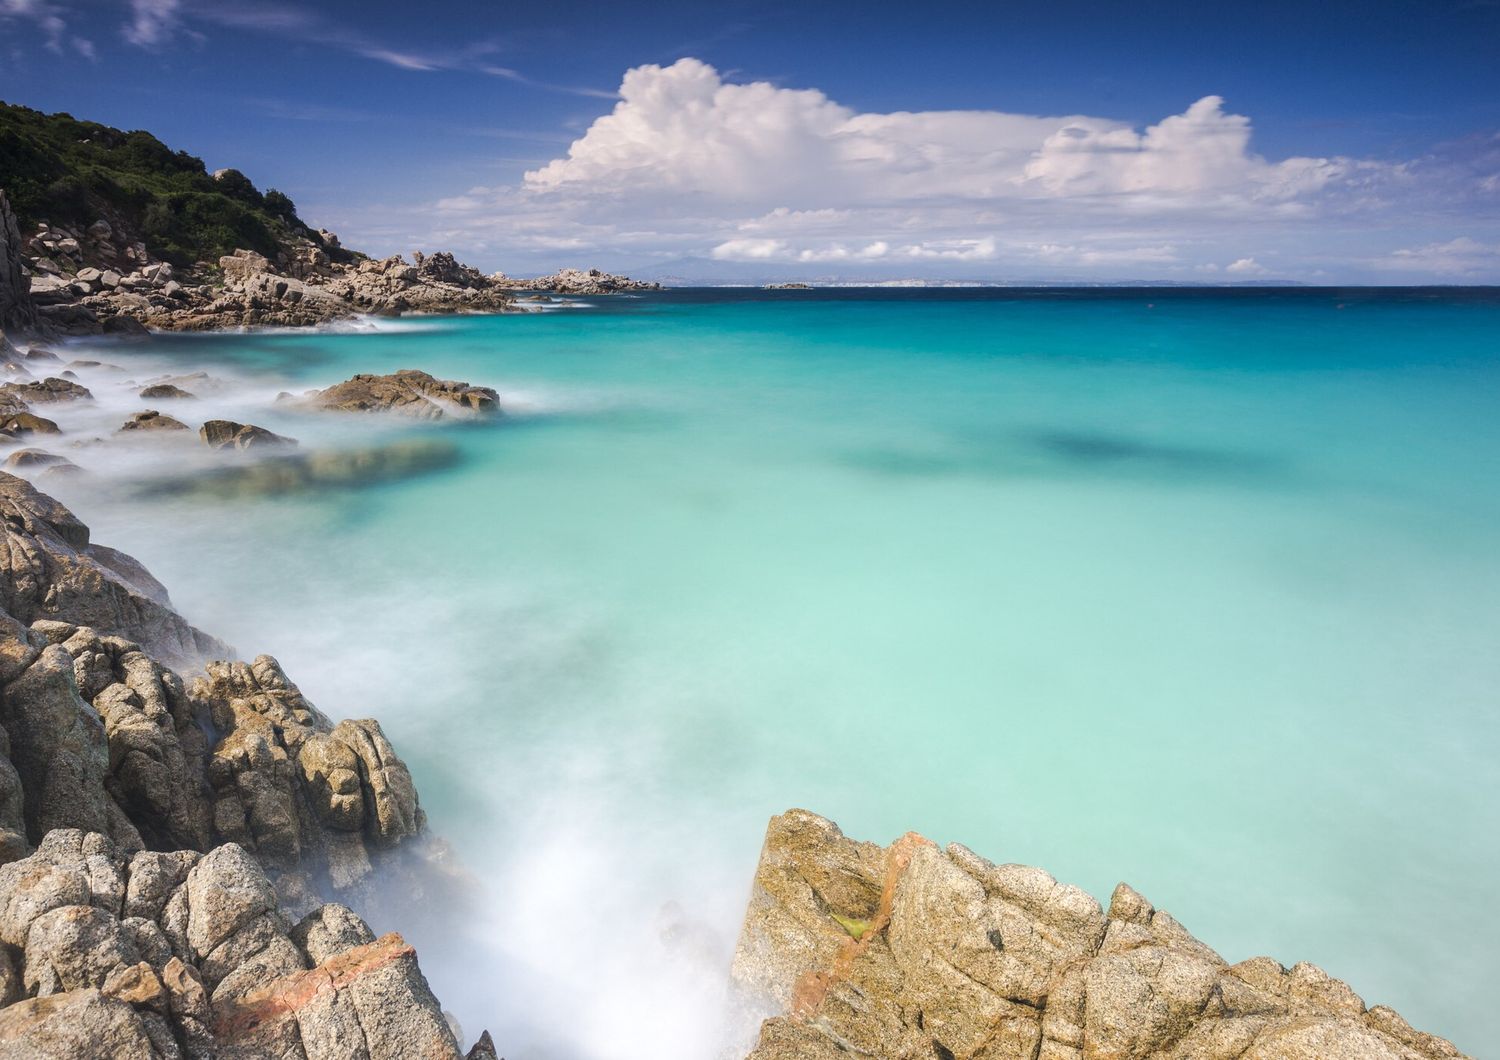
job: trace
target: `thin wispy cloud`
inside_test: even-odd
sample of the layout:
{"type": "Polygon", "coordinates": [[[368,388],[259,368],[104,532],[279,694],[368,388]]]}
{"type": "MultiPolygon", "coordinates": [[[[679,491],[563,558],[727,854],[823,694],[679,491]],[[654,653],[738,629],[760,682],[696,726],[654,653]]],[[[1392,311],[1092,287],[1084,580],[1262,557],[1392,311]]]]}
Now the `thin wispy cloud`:
{"type": "Polygon", "coordinates": [[[43,35],[45,48],[56,54],[65,56],[70,50],[91,61],[96,58],[96,50],[91,38],[72,33],[67,19],[68,9],[47,0],[0,0],[0,27],[10,23],[22,23],[32,25],[43,35]]]}
{"type": "MultiPolygon", "coordinates": [[[[244,3],[187,7],[179,0],[130,0],[131,18],[122,28],[123,39],[136,46],[158,51],[180,35],[202,36],[191,27],[193,23],[272,35],[333,48],[399,69],[414,72],[464,72],[499,78],[539,90],[599,98],[614,98],[615,93],[583,86],[564,85],[534,78],[516,69],[494,63],[493,57],[506,51],[502,42],[494,39],[475,41],[461,48],[434,51],[397,47],[305,7],[287,5],[244,3]]],[[[8,4],[37,3],[41,0],[2,0],[8,4]]]]}
{"type": "Polygon", "coordinates": [[[131,17],[121,31],[127,42],[141,47],[154,48],[167,42],[175,33],[179,24],[181,9],[181,0],[130,0],[131,17]]]}

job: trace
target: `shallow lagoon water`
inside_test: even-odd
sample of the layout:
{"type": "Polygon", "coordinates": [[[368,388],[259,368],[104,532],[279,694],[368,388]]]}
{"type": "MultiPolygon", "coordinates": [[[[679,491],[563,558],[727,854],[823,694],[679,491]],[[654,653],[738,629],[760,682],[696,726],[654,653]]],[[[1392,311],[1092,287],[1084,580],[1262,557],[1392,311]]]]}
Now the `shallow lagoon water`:
{"type": "Polygon", "coordinates": [[[433,987],[472,1034],[487,1024],[512,1058],[712,1056],[724,1024],[716,999],[767,816],[796,804],[832,816],[850,835],[887,842],[910,828],[999,860],[1038,864],[1104,898],[1124,878],[1232,961],[1259,954],[1314,963],[1477,1055],[1500,1037],[1488,986],[1500,975],[1500,928],[1487,909],[1500,875],[1500,720],[1500,294],[1479,291],[897,291],[676,291],[542,314],[413,322],[366,332],[168,338],[110,350],[107,359],[233,373],[268,425],[317,448],[354,430],[272,406],[274,393],[407,366],[497,387],[512,415],[499,427],[385,429],[391,436],[441,437],[459,447],[456,461],[400,482],[264,498],[64,494],[101,539],[146,561],[190,618],[249,653],[269,651],[328,714],[378,717],[413,769],[432,823],[495,895],[492,916],[464,926],[465,944],[412,931],[433,987]]]}

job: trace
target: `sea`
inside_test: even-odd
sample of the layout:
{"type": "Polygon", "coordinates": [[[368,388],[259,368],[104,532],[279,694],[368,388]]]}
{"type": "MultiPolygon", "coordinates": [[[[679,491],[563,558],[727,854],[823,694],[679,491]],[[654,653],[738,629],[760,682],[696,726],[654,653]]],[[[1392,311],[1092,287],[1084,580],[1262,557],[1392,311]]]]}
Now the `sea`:
{"type": "Polygon", "coordinates": [[[376,717],[412,769],[430,825],[485,897],[476,909],[374,927],[407,930],[433,988],[471,1038],[487,1026],[511,1060],[733,1056],[747,1029],[725,1013],[724,979],[768,818],[793,806],[827,815],[853,837],[887,843],[910,829],[1002,862],[1036,864],[1102,899],[1123,879],[1233,962],[1257,955],[1312,963],[1476,1055],[1500,1043],[1500,919],[1493,910],[1500,865],[1500,289],[812,289],[694,289],[535,304],[528,314],[361,322],[330,329],[81,342],[62,352],[100,400],[57,415],[73,441],[58,449],[92,474],[42,480],[108,544],[137,556],[168,586],[179,611],[247,656],[269,652],[330,717],[376,717]],[[304,483],[230,475],[193,440],[113,436],[143,379],[198,372],[195,400],[151,404],[191,425],[221,415],[298,438],[302,453],[422,451],[417,461],[353,460],[338,476],[304,483]],[[403,367],[496,388],[505,416],[487,425],[311,414],[276,396],[403,367]]]}

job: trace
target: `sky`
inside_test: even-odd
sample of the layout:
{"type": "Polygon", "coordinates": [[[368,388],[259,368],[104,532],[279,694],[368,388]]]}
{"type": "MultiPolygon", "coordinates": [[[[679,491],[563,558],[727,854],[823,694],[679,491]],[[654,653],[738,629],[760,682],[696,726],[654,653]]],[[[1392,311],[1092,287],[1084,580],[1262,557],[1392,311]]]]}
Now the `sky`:
{"type": "Polygon", "coordinates": [[[1363,283],[1500,283],[1500,0],[1224,4],[1063,0],[1044,3],[655,2],[650,5],[254,0],[0,0],[0,100],[155,133],[166,142],[290,194],[305,220],[374,255],[446,248],[482,268],[521,275],[592,265],[647,276],[735,280],[771,278],[1363,283]]]}

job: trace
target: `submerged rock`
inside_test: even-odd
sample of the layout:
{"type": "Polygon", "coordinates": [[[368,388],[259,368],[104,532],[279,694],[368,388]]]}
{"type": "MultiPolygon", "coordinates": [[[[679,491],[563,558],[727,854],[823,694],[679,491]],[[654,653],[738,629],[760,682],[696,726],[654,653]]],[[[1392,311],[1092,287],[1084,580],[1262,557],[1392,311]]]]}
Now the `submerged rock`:
{"type": "Polygon", "coordinates": [[[831,821],[794,809],[771,821],[733,965],[732,977],[746,1006],[779,1014],[765,1021],[750,1060],[965,1058],[976,1060],[1116,1060],[1151,1057],[1179,1060],[1437,1060],[1461,1055],[1449,1042],[1413,1030],[1386,1007],[1368,1008],[1348,986],[1307,963],[1288,969],[1266,957],[1231,965],[1123,883],[1106,911],[1087,893],[1026,865],[995,865],[957,844],[944,848],[911,833],[886,848],[847,839],[831,821]]]}
{"type": "Polygon", "coordinates": [[[498,396],[493,389],[460,382],[437,379],[424,371],[401,370],[387,375],[359,374],[344,382],[309,395],[306,403],[318,408],[362,412],[389,412],[420,419],[438,419],[459,415],[496,415],[500,413],[498,396]]]}
{"type": "Polygon", "coordinates": [[[146,487],[145,494],[167,496],[193,494],[231,498],[236,497],[271,496],[341,488],[354,488],[411,477],[450,467],[460,460],[459,448],[449,442],[433,439],[416,439],[356,450],[335,450],[273,457],[259,461],[215,468],[209,472],[162,479],[146,487]]]}

